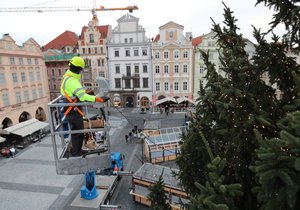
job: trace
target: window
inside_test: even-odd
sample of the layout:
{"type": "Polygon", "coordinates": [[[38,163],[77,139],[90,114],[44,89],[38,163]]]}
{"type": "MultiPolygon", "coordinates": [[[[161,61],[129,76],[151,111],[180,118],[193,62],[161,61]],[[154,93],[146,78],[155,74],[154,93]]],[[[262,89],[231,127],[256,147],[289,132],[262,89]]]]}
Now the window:
{"type": "Polygon", "coordinates": [[[98,52],[98,48],[96,47],[94,49],[96,55],[98,52]]]}
{"type": "Polygon", "coordinates": [[[88,54],[91,54],[91,48],[88,48],[88,54]]]}
{"type": "Polygon", "coordinates": [[[2,85],[6,84],[5,75],[5,74],[1,72],[0,75],[0,85],[2,85]]]}
{"type": "Polygon", "coordinates": [[[179,90],[179,83],[178,82],[174,82],[174,90],[177,91],[179,90]]]}
{"type": "Polygon", "coordinates": [[[37,99],[37,94],[36,89],[32,89],[32,92],[33,100],[36,99],[37,99]]]}
{"type": "Polygon", "coordinates": [[[85,48],[82,48],[82,53],[85,54],[85,48]]]}
{"type": "Polygon", "coordinates": [[[147,56],[147,49],[143,49],[142,51],[142,55],[145,56],[147,56]]]}
{"type": "Polygon", "coordinates": [[[94,34],[89,34],[89,41],[90,43],[94,43],[94,34]]]}
{"type": "Polygon", "coordinates": [[[139,65],[135,65],[134,67],[136,75],[137,74],[139,73],[139,65]]]}
{"type": "Polygon", "coordinates": [[[131,38],[129,39],[130,43],[133,43],[133,38],[131,38]]]}
{"type": "Polygon", "coordinates": [[[168,52],[164,52],[164,59],[168,59],[169,57],[169,56],[168,52]]]}
{"type": "Polygon", "coordinates": [[[58,69],[58,75],[61,76],[62,76],[62,69],[58,69]]]}
{"type": "Polygon", "coordinates": [[[27,58],[27,61],[28,65],[32,65],[32,63],[31,58],[27,58]]]}
{"type": "Polygon", "coordinates": [[[184,51],[183,54],[183,58],[188,58],[188,51],[184,51]]]}
{"type": "Polygon", "coordinates": [[[97,59],[97,66],[100,66],[101,64],[100,59],[97,59]]]}
{"type": "Polygon", "coordinates": [[[155,66],[155,73],[158,74],[160,73],[160,66],[155,66]]]}
{"type": "Polygon", "coordinates": [[[175,73],[179,73],[179,65],[175,64],[174,67],[174,71],[175,73]]]}
{"type": "Polygon", "coordinates": [[[155,83],[156,91],[160,91],[160,83],[155,83]]]}
{"type": "Polygon", "coordinates": [[[212,60],[214,59],[214,54],[215,53],[211,52],[209,54],[209,59],[212,60]]]}
{"type": "Polygon", "coordinates": [[[143,65],[143,73],[147,73],[148,72],[147,68],[148,70],[147,66],[148,67],[147,65],[143,65]]]}
{"type": "Polygon", "coordinates": [[[10,63],[11,65],[15,65],[15,61],[14,57],[10,57],[10,63]]]}
{"type": "Polygon", "coordinates": [[[125,88],[127,89],[131,88],[130,81],[130,79],[125,79],[125,88]]]}
{"type": "Polygon", "coordinates": [[[53,69],[51,69],[51,74],[53,78],[55,75],[55,70],[53,69]]]}
{"type": "Polygon", "coordinates": [[[202,66],[199,66],[199,73],[202,74],[204,73],[204,66],[200,65],[202,66]]]}
{"type": "Polygon", "coordinates": [[[53,90],[56,90],[57,89],[56,84],[53,84],[53,90]]]}
{"type": "Polygon", "coordinates": [[[136,78],[134,79],[133,80],[133,88],[140,88],[140,80],[136,78]]]}
{"type": "Polygon", "coordinates": [[[166,82],[164,84],[164,90],[167,91],[169,90],[169,84],[170,83],[166,82]]]}
{"type": "Polygon", "coordinates": [[[103,59],[101,59],[101,66],[104,66],[105,64],[105,60],[103,59]]]}
{"type": "Polygon", "coordinates": [[[20,57],[19,60],[19,65],[23,65],[23,58],[20,57]]]}
{"type": "Polygon", "coordinates": [[[115,67],[115,72],[116,74],[120,74],[120,67],[121,66],[117,65],[115,67]]]}
{"type": "MultiPolygon", "coordinates": [[[[103,47],[100,47],[100,54],[104,54],[104,51],[103,47]]],[[[117,57],[116,55],[115,57],[117,57]]]]}
{"type": "Polygon", "coordinates": [[[126,65],[126,76],[131,76],[131,66],[130,65],[126,65]]]}
{"type": "Polygon", "coordinates": [[[158,59],[160,58],[160,53],[159,52],[155,52],[155,58],[158,59]]]}
{"type": "Polygon", "coordinates": [[[39,62],[38,58],[35,58],[34,61],[35,61],[35,65],[38,65],[39,63],[39,62]]]}
{"type": "Polygon", "coordinates": [[[124,43],[128,43],[128,39],[126,37],[124,40],[124,43]]]}
{"type": "Polygon", "coordinates": [[[7,93],[3,93],[2,96],[2,100],[3,106],[6,106],[10,105],[9,98],[7,93]]]}
{"type": "Polygon", "coordinates": [[[21,72],[21,80],[22,82],[26,82],[26,76],[25,72],[21,72]]]}
{"type": "Polygon", "coordinates": [[[115,57],[119,57],[119,50],[115,50],[114,53],[115,57]]]}
{"type": "Polygon", "coordinates": [[[126,57],[130,56],[130,50],[128,49],[126,50],[125,51],[125,55],[126,57]]]}
{"type": "Polygon", "coordinates": [[[183,82],[183,90],[185,90],[186,92],[187,88],[187,82],[183,82]]]}
{"type": "Polygon", "coordinates": [[[30,81],[33,82],[31,81],[35,81],[33,72],[29,72],[30,81]]]}
{"type": "Polygon", "coordinates": [[[139,52],[138,49],[135,49],[134,52],[134,56],[139,56],[139,52]]]}
{"type": "Polygon", "coordinates": [[[15,93],[16,103],[18,104],[22,102],[21,95],[19,91],[16,91],[15,93]]]}
{"type": "Polygon", "coordinates": [[[172,31],[170,31],[169,35],[171,40],[172,38],[173,40],[174,34],[174,32],[172,31]]]}
{"type": "Polygon", "coordinates": [[[41,81],[41,74],[38,70],[36,73],[36,75],[37,81],[41,81]]]}
{"type": "Polygon", "coordinates": [[[148,82],[148,78],[143,78],[143,88],[148,88],[149,86],[148,82]]]}
{"type": "Polygon", "coordinates": [[[174,58],[177,58],[175,59],[179,58],[179,52],[178,51],[174,51],[174,58]]]}
{"type": "Polygon", "coordinates": [[[12,73],[13,82],[15,83],[19,82],[18,81],[17,73],[12,73]]]}
{"type": "Polygon", "coordinates": [[[164,67],[164,73],[167,74],[169,73],[169,67],[170,66],[166,65],[164,67]]]}
{"type": "Polygon", "coordinates": [[[189,65],[185,64],[183,66],[183,72],[186,73],[188,72],[188,66],[189,65]]]}
{"type": "Polygon", "coordinates": [[[30,100],[29,97],[29,91],[28,90],[24,90],[24,100],[25,102],[30,100]]]}
{"type": "Polygon", "coordinates": [[[121,79],[119,78],[115,78],[115,88],[121,88],[121,79]]]}
{"type": "Polygon", "coordinates": [[[100,71],[99,74],[100,77],[105,77],[105,72],[104,71],[100,71]]]}
{"type": "Polygon", "coordinates": [[[2,57],[0,55],[0,64],[2,64],[2,57]]]}
{"type": "Polygon", "coordinates": [[[39,87],[38,91],[39,93],[39,97],[42,98],[43,96],[43,91],[42,87],[39,87]]]}

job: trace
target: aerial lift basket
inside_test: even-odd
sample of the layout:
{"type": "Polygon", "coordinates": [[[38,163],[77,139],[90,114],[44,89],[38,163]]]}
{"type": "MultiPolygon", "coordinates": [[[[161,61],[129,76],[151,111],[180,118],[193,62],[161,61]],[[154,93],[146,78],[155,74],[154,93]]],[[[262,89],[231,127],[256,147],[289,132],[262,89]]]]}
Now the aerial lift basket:
{"type": "Polygon", "coordinates": [[[90,171],[94,171],[103,170],[111,167],[110,158],[110,146],[109,133],[110,127],[108,123],[104,123],[104,126],[100,128],[85,128],[82,130],[63,130],[63,122],[64,118],[62,113],[62,109],[71,105],[78,107],[82,107],[83,112],[85,113],[85,117],[89,119],[92,116],[97,116],[102,109],[102,115],[104,114],[108,115],[105,112],[106,108],[104,104],[97,104],[88,102],[80,103],[61,103],[63,97],[59,96],[48,104],[49,120],[50,130],[55,162],[56,168],[56,173],[60,175],[70,175],[85,174],[90,171]],[[106,133],[105,138],[98,145],[96,149],[88,151],[85,155],[80,156],[76,157],[72,157],[70,153],[71,147],[71,141],[65,139],[64,136],[66,134],[70,134],[69,135],[77,133],[98,133],[96,132],[106,133]]]}

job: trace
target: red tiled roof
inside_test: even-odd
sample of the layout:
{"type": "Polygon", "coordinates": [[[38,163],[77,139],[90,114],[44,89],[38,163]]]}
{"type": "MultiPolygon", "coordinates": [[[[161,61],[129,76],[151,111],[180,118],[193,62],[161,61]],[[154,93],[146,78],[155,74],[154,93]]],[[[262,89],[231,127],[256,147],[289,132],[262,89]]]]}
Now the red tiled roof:
{"type": "MultiPolygon", "coordinates": [[[[105,25],[101,26],[96,26],[96,30],[100,32],[101,34],[100,40],[101,39],[105,39],[107,36],[109,25],[105,25]]],[[[85,30],[86,32],[88,28],[89,27],[85,26],[83,28],[82,26],[81,36],[79,37],[84,37],[85,30]]]]}
{"type": "Polygon", "coordinates": [[[195,46],[196,46],[202,42],[203,37],[201,36],[197,37],[196,37],[192,39],[192,45],[195,46]]]}
{"type": "Polygon", "coordinates": [[[44,47],[43,51],[47,51],[49,49],[55,49],[60,50],[67,46],[71,46],[74,48],[76,48],[76,46],[78,43],[78,37],[76,33],[72,32],[67,30],[68,31],[66,31],[54,39],[44,46],[44,47]]]}

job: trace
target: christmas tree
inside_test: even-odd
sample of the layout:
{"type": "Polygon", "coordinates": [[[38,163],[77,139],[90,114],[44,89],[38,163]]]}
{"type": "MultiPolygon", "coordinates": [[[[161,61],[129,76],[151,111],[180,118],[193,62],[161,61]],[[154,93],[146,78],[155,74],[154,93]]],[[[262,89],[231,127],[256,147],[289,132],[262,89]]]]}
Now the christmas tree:
{"type": "Polygon", "coordinates": [[[234,201],[234,197],[242,195],[241,186],[240,184],[232,184],[228,185],[224,184],[225,176],[221,174],[226,166],[226,160],[219,157],[216,157],[207,167],[209,172],[208,175],[208,179],[204,186],[196,182],[196,186],[202,193],[198,194],[191,198],[191,201],[188,206],[188,209],[193,210],[205,209],[224,210],[232,210],[239,209],[235,205],[234,201]]]}
{"type": "Polygon", "coordinates": [[[211,161],[211,156],[218,156],[227,161],[226,167],[221,171],[224,176],[224,185],[241,184],[242,197],[235,196],[231,197],[237,209],[257,209],[259,205],[251,189],[256,183],[255,174],[248,168],[255,163],[256,155],[255,151],[259,146],[253,128],[265,137],[272,138],[277,137],[279,129],[276,122],[289,112],[297,109],[295,83],[292,76],[294,72],[299,73],[299,67],[294,60],[286,55],[286,45],[280,43],[275,35],[271,43],[265,42],[264,37],[259,30],[254,29],[254,35],[258,42],[256,49],[257,53],[251,60],[245,51],[245,39],[237,32],[238,28],[232,11],[224,4],[224,28],[213,21],[213,30],[216,34],[220,53],[221,69],[227,74],[225,79],[216,74],[214,67],[203,55],[207,68],[207,85],[200,92],[199,103],[196,109],[196,114],[190,130],[183,138],[181,149],[181,153],[176,162],[180,168],[179,177],[183,185],[193,198],[199,198],[206,188],[205,192],[209,192],[207,181],[214,182],[209,176],[209,172],[205,166],[211,161]],[[277,99],[275,94],[274,83],[281,93],[281,97],[277,99]],[[270,84],[266,83],[260,78],[264,75],[269,75],[270,84]],[[206,145],[212,146],[210,151],[206,145]],[[202,189],[196,186],[202,186],[202,189]]]}
{"type": "Polygon", "coordinates": [[[171,208],[168,202],[167,203],[168,198],[165,193],[166,193],[164,189],[164,182],[161,174],[158,181],[156,183],[149,187],[150,194],[149,192],[148,197],[148,198],[151,202],[150,208],[154,210],[171,210],[171,208]]]}

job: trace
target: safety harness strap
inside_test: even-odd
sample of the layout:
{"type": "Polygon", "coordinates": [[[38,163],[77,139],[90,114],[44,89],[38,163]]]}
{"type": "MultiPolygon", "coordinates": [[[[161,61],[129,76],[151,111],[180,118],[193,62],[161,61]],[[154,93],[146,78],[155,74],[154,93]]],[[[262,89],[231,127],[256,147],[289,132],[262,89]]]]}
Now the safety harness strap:
{"type": "MultiPolygon", "coordinates": [[[[65,90],[66,81],[70,78],[70,77],[73,77],[72,75],[68,74],[64,75],[64,77],[66,77],[68,76],[69,78],[67,78],[64,81],[63,88],[64,94],[67,99],[69,103],[75,103],[77,102],[77,98],[76,97],[73,101],[71,98],[67,93],[65,90]]],[[[67,110],[64,112],[64,116],[68,116],[67,115],[72,109],[73,107],[74,111],[75,111],[79,112],[83,117],[84,115],[84,113],[76,106],[69,106],[67,110]]]]}

